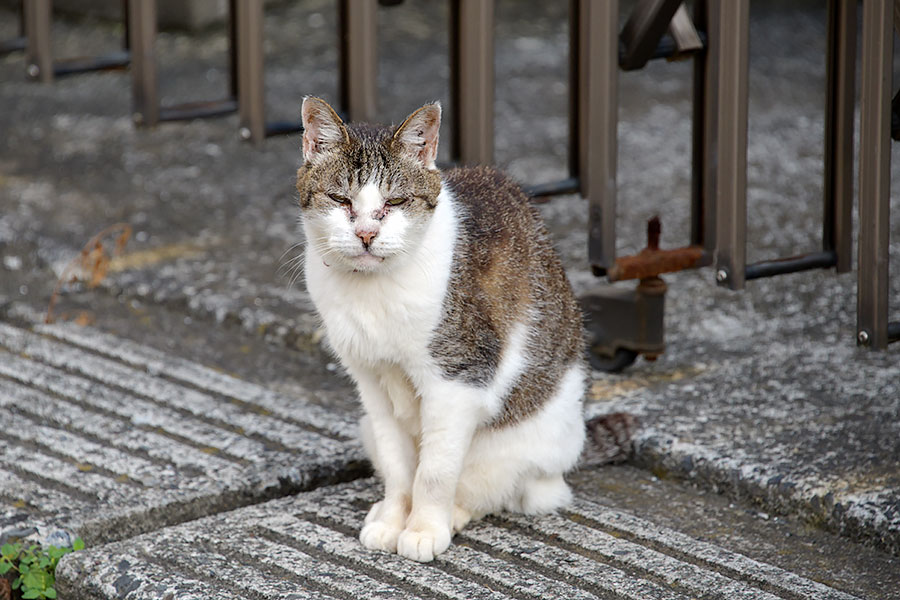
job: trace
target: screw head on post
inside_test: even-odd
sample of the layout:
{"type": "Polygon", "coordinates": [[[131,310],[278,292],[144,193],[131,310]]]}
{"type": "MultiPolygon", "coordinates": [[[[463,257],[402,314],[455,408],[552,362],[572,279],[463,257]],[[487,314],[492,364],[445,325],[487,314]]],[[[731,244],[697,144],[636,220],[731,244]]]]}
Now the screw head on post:
{"type": "Polygon", "coordinates": [[[869,333],[865,330],[860,330],[857,335],[857,341],[858,345],[867,346],[869,343],[869,333]]]}
{"type": "Polygon", "coordinates": [[[729,278],[729,274],[727,269],[719,269],[716,273],[716,281],[720,284],[726,283],[729,278]]]}
{"type": "Polygon", "coordinates": [[[239,130],[239,135],[242,140],[247,140],[251,139],[252,134],[251,130],[247,127],[241,127],[239,130]]]}
{"type": "Polygon", "coordinates": [[[32,63],[27,66],[26,71],[28,77],[34,79],[38,78],[40,74],[40,67],[36,64],[32,63]]]}

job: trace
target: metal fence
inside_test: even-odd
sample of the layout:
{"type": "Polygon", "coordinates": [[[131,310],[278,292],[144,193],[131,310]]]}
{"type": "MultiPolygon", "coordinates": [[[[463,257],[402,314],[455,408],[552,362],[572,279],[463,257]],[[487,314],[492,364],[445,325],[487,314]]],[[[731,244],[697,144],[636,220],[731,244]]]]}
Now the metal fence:
{"type": "MultiPolygon", "coordinates": [[[[528,189],[534,197],[576,192],[588,199],[589,258],[593,272],[610,280],[641,279],[645,287],[623,305],[633,310],[648,289],[659,296],[658,275],[675,270],[713,266],[718,284],[740,290],[748,280],[812,269],[851,270],[857,8],[856,0],[828,0],[824,207],[821,248],[803,255],[746,264],[749,0],[695,0],[691,17],[680,0],[638,0],[621,32],[617,0],[570,0],[570,173],[568,178],[528,189]],[[641,69],[650,59],[680,55],[693,61],[692,227],[688,245],[662,252],[651,242],[647,251],[628,257],[616,257],[617,78],[620,70],[641,69]]],[[[189,105],[159,106],[155,44],[157,15],[156,0],[123,0],[127,32],[122,53],[73,61],[54,61],[50,51],[51,0],[23,0],[22,36],[0,44],[3,52],[26,49],[26,74],[33,79],[50,83],[55,76],[130,65],[135,125],[152,126],[159,122],[240,112],[240,136],[259,144],[267,136],[300,130],[299,122],[268,122],[264,115],[263,0],[229,0],[230,85],[223,98],[189,105]]],[[[890,202],[891,67],[896,0],[863,0],[861,55],[857,344],[881,350],[900,337],[900,323],[888,321],[888,265],[890,202]]],[[[493,157],[493,45],[494,5],[492,0],[450,0],[450,51],[453,160],[465,164],[490,163],[493,157]]],[[[377,9],[403,0],[338,0],[340,63],[339,105],[344,118],[362,121],[376,118],[377,9]]],[[[611,357],[617,350],[654,355],[662,349],[662,302],[647,313],[632,318],[634,335],[622,334],[597,343],[597,350],[611,357]],[[641,319],[654,321],[649,335],[641,319]]],[[[621,293],[602,290],[586,304],[601,312],[622,301],[621,293]]]]}

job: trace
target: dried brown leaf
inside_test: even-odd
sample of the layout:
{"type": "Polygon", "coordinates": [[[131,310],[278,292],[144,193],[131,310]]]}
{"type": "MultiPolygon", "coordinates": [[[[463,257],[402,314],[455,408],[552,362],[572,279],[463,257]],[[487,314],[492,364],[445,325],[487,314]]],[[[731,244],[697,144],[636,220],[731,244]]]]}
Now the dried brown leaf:
{"type": "Polygon", "coordinates": [[[98,257],[91,274],[91,278],[89,284],[89,288],[94,288],[104,279],[107,273],[109,264],[109,258],[105,255],[103,255],[98,257]]]}
{"type": "Polygon", "coordinates": [[[116,241],[115,250],[115,254],[118,255],[122,252],[130,237],[132,231],[131,226],[126,224],[123,228],[122,233],[117,237],[116,241]]]}
{"type": "Polygon", "coordinates": [[[131,226],[125,223],[118,223],[104,229],[92,237],[82,248],[79,255],[67,264],[59,278],[49,300],[45,323],[54,323],[53,311],[62,287],[65,282],[72,284],[79,282],[79,276],[75,274],[69,275],[74,270],[80,266],[81,276],[88,284],[88,288],[94,288],[105,278],[109,270],[110,258],[103,245],[103,239],[110,236],[117,231],[121,231],[116,238],[114,250],[115,254],[121,253],[131,234],[131,226]]]}

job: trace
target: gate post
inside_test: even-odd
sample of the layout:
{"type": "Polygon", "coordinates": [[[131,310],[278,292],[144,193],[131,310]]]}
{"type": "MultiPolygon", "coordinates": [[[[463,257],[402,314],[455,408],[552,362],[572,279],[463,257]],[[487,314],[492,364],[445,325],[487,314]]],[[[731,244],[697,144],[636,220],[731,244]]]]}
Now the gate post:
{"type": "Polygon", "coordinates": [[[859,227],[857,333],[857,344],[883,350],[888,344],[889,251],[890,175],[890,117],[893,38],[892,0],[864,0],[861,37],[860,139],[859,154],[859,227]]]}

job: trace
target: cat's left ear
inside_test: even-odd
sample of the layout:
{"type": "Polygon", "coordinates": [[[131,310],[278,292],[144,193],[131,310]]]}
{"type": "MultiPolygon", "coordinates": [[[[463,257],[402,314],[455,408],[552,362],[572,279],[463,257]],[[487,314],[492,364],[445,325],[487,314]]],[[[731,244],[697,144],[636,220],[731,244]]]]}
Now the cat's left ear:
{"type": "Polygon", "coordinates": [[[349,141],[349,137],[341,119],[328,103],[317,97],[306,97],[303,101],[301,112],[303,129],[303,153],[305,161],[314,163],[322,156],[335,150],[338,145],[349,141]]]}
{"type": "Polygon", "coordinates": [[[392,147],[411,157],[428,169],[436,170],[435,161],[437,156],[441,109],[440,103],[436,102],[431,104],[427,104],[412,113],[396,131],[392,140],[392,147]]]}

